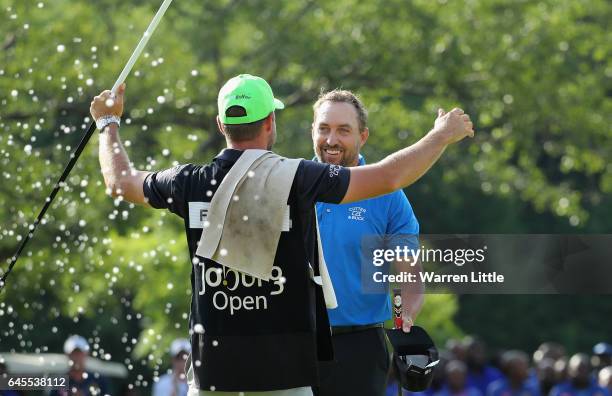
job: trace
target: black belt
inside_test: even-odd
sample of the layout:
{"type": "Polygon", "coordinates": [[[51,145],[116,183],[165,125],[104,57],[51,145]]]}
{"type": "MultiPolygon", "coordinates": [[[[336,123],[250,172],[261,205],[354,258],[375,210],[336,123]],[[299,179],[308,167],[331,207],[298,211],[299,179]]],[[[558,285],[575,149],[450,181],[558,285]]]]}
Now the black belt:
{"type": "Polygon", "coordinates": [[[358,332],[378,328],[383,328],[383,323],[377,323],[373,324],[362,325],[344,326],[332,326],[332,335],[344,334],[358,332]]]}

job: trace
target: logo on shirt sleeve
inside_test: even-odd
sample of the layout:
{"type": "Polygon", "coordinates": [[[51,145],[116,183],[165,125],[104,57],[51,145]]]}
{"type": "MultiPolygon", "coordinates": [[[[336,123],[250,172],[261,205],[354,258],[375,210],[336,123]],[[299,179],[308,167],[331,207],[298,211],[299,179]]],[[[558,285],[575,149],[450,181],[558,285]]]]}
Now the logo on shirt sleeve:
{"type": "Polygon", "coordinates": [[[206,220],[210,206],[210,202],[188,202],[189,216],[189,228],[204,228],[204,221],[206,220]]]}
{"type": "Polygon", "coordinates": [[[342,166],[332,164],[330,165],[329,166],[329,177],[332,178],[339,175],[339,174],[341,167],[342,166]]]}

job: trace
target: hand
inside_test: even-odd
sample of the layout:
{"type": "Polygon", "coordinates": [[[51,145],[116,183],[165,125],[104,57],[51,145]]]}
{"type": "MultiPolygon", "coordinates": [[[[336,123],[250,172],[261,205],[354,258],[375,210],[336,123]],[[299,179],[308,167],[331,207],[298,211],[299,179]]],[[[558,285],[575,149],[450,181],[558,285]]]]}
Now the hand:
{"type": "Polygon", "coordinates": [[[98,120],[101,116],[116,116],[121,117],[123,113],[124,96],[125,88],[125,82],[119,86],[115,95],[109,90],[104,91],[94,98],[90,105],[90,112],[94,120],[98,120]]]}
{"type": "Polygon", "coordinates": [[[411,314],[409,312],[402,310],[402,328],[403,332],[408,333],[409,333],[411,328],[414,324],[411,314]]]}
{"type": "Polygon", "coordinates": [[[441,108],[438,111],[438,116],[435,122],[434,128],[432,132],[442,137],[445,144],[451,144],[459,141],[466,137],[466,136],[473,137],[474,135],[473,125],[470,119],[469,115],[465,114],[462,109],[456,108],[447,113],[441,108]]]}

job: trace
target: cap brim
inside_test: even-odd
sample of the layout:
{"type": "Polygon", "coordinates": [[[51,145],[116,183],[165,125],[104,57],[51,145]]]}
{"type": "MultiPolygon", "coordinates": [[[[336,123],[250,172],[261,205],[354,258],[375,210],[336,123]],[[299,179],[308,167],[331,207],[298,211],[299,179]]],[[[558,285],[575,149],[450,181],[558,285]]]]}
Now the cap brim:
{"type": "Polygon", "coordinates": [[[275,109],[284,109],[285,106],[283,102],[276,98],[274,98],[274,101],[275,109]]]}

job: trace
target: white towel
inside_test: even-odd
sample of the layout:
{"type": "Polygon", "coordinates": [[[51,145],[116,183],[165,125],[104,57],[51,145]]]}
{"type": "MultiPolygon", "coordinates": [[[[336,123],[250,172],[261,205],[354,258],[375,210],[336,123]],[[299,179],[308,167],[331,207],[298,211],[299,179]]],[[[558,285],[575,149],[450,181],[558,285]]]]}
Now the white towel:
{"type": "MultiPolygon", "coordinates": [[[[300,159],[286,159],[266,150],[245,150],[220,184],[212,200],[196,253],[199,256],[211,259],[224,266],[264,280],[270,280],[275,256],[287,211],[287,201],[300,159]]],[[[323,289],[327,308],[337,308],[337,303],[323,255],[317,222],[317,236],[319,252],[319,269],[320,277],[312,277],[323,289]]]]}

